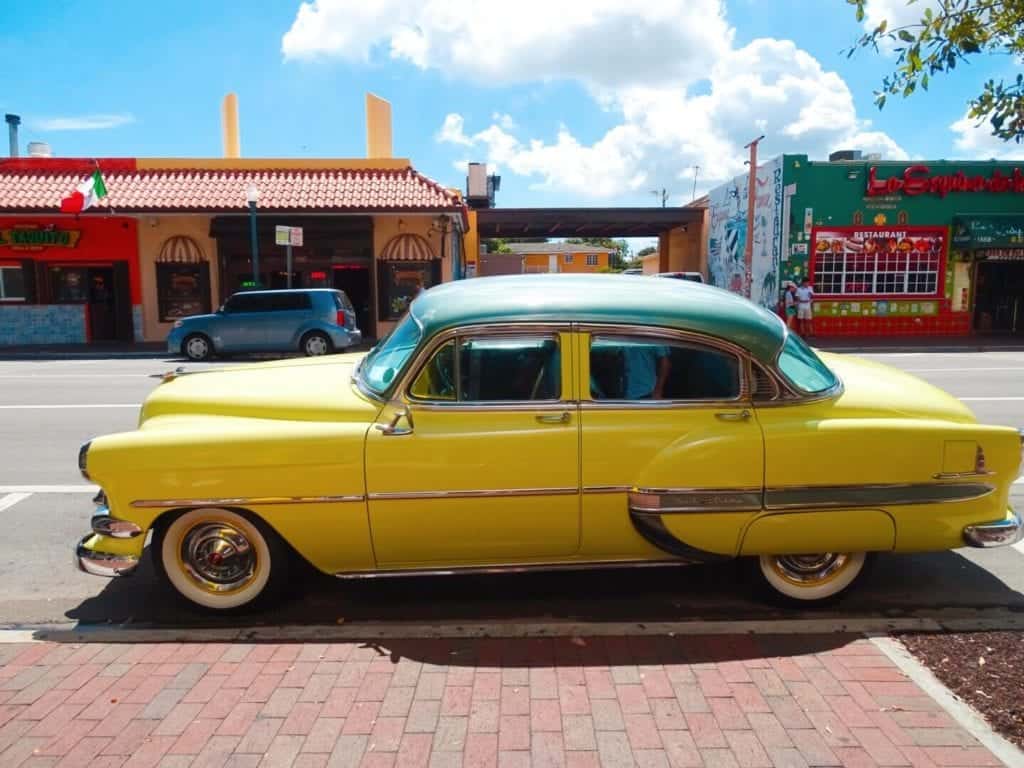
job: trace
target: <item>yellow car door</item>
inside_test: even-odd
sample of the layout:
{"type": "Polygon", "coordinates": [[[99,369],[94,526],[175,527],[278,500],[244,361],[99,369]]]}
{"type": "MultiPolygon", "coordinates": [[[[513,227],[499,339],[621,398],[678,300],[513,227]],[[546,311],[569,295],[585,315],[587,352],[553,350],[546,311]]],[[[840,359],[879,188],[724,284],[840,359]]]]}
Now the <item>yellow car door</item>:
{"type": "Polygon", "coordinates": [[[579,421],[569,326],[522,326],[471,330],[442,334],[412,366],[394,401],[382,410],[381,421],[368,435],[366,445],[366,477],[371,530],[378,567],[459,566],[551,561],[573,556],[579,548],[579,421]]]}
{"type": "Polygon", "coordinates": [[[736,555],[743,529],[761,509],[763,486],[763,437],[751,404],[745,357],[740,349],[720,340],[682,332],[639,327],[583,326],[577,337],[581,395],[581,480],[584,494],[581,557],[594,560],[680,557],[697,561],[736,555]]]}

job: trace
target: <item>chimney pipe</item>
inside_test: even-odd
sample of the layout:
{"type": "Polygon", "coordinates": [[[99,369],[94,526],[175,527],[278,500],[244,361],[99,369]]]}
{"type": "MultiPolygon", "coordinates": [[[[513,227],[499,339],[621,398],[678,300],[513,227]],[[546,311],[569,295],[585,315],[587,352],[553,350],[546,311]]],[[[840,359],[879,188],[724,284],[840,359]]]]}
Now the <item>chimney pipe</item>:
{"type": "Polygon", "coordinates": [[[238,100],[236,94],[230,93],[224,97],[222,105],[222,123],[223,157],[228,158],[240,158],[240,144],[238,114],[238,100]]]}
{"type": "Polygon", "coordinates": [[[9,113],[5,115],[5,120],[8,126],[9,134],[9,151],[10,157],[18,157],[19,153],[18,144],[18,127],[21,121],[20,116],[9,113]]]}
{"type": "Polygon", "coordinates": [[[367,158],[371,159],[392,158],[392,123],[391,106],[389,102],[371,93],[366,93],[366,102],[367,158]]]}

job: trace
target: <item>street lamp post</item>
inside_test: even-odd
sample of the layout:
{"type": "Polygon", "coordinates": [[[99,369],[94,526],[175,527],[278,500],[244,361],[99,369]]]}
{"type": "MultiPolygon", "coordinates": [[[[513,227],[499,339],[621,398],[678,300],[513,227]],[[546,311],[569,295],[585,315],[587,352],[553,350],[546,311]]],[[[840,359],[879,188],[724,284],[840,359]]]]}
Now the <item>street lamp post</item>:
{"type": "Polygon", "coordinates": [[[256,210],[259,195],[259,191],[254,184],[250,184],[247,189],[246,194],[246,199],[248,204],[250,216],[250,226],[251,256],[253,273],[254,287],[260,288],[259,269],[259,261],[257,227],[256,210]]]}

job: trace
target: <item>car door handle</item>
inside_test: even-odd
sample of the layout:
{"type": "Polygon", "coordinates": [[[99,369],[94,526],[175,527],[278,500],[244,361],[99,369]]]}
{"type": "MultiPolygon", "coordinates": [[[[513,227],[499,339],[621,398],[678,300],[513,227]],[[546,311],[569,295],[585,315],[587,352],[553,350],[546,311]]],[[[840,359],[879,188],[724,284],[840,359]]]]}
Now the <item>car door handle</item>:
{"type": "Polygon", "coordinates": [[[748,409],[744,409],[738,412],[720,412],[715,414],[716,418],[723,421],[744,421],[749,419],[752,414],[748,409]]]}
{"type": "Polygon", "coordinates": [[[536,416],[536,420],[541,423],[558,424],[567,424],[570,420],[570,414],[567,410],[557,414],[540,414],[536,416]]]}

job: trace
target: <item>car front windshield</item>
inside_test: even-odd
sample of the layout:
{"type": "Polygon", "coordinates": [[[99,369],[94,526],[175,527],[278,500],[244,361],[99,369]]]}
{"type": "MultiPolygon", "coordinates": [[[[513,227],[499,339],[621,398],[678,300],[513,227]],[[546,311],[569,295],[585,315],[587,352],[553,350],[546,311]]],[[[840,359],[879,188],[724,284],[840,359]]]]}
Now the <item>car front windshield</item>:
{"type": "Polygon", "coordinates": [[[803,340],[790,332],[783,346],[778,363],[778,367],[790,382],[803,392],[809,394],[816,394],[827,391],[836,385],[837,379],[835,375],[803,340]]]}
{"type": "Polygon", "coordinates": [[[362,385],[373,393],[383,396],[392,385],[396,377],[414,352],[421,339],[421,329],[410,312],[392,332],[369,352],[360,365],[357,374],[362,385]]]}

